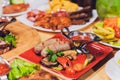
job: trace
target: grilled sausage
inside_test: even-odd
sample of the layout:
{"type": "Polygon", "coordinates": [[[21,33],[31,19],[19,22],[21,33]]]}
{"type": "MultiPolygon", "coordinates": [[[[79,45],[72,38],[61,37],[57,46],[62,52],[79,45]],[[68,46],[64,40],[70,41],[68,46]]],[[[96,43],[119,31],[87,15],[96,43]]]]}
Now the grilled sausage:
{"type": "Polygon", "coordinates": [[[55,53],[59,52],[60,51],[69,50],[70,49],[70,45],[69,42],[61,41],[59,41],[51,45],[47,46],[41,51],[41,55],[44,57],[46,57],[48,53],[45,51],[49,49],[51,50],[55,53]]]}
{"type": "Polygon", "coordinates": [[[41,50],[47,46],[48,46],[57,42],[61,40],[57,38],[53,38],[55,39],[50,39],[40,43],[34,47],[34,50],[37,55],[40,55],[41,54],[41,50]]]}

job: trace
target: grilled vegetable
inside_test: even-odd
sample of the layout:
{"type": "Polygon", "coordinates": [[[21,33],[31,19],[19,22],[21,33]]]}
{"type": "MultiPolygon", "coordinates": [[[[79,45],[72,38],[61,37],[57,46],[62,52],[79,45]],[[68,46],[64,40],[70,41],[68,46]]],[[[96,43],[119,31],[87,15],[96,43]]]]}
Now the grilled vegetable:
{"type": "Polygon", "coordinates": [[[54,67],[58,66],[58,62],[53,62],[49,61],[47,57],[45,58],[43,58],[40,63],[47,67],[54,67]]]}

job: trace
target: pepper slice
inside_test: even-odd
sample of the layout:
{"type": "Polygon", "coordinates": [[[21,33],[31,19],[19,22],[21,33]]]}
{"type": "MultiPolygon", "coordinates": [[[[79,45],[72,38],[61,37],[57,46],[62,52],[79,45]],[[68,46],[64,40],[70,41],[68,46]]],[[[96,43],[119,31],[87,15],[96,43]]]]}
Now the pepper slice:
{"type": "Polygon", "coordinates": [[[57,61],[65,68],[69,68],[67,67],[72,66],[72,64],[70,60],[68,58],[64,57],[57,57],[57,61]]]}

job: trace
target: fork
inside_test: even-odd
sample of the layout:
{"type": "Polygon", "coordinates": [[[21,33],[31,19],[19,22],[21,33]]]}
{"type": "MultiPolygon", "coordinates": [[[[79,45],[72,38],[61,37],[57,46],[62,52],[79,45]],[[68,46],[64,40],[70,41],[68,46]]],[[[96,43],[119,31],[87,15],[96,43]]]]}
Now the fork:
{"type": "Polygon", "coordinates": [[[10,21],[6,22],[2,22],[0,25],[0,30],[4,30],[4,29],[8,24],[16,21],[15,17],[14,19],[13,17],[10,21]]]}

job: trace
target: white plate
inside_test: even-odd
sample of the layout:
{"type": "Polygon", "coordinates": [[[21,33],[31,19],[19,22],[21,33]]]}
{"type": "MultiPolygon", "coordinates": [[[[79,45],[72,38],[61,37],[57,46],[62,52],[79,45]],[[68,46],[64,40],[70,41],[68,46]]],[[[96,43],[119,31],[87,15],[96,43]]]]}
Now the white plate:
{"type": "Polygon", "coordinates": [[[115,54],[114,59],[116,64],[120,67],[120,50],[118,50],[115,54]]]}
{"type": "MultiPolygon", "coordinates": [[[[49,32],[60,32],[60,30],[56,30],[54,31],[51,29],[46,29],[39,26],[33,26],[34,23],[30,21],[26,18],[27,16],[25,13],[24,15],[18,16],[17,19],[18,20],[23,23],[29,26],[30,27],[35,28],[35,29],[49,32]]],[[[92,13],[93,15],[91,19],[90,17],[90,21],[83,25],[72,25],[69,27],[70,31],[72,31],[84,28],[96,20],[97,16],[98,16],[96,10],[93,10],[92,13]]],[[[36,9],[43,10],[44,10],[50,6],[46,5],[41,5],[40,7],[39,5],[39,8],[36,9]]]]}
{"type": "Polygon", "coordinates": [[[26,13],[30,10],[38,7],[39,5],[48,3],[48,0],[35,0],[37,1],[31,0],[25,0],[25,3],[28,3],[30,5],[28,9],[25,11],[16,13],[6,14],[1,14],[4,16],[16,16],[21,15],[26,13]]]}
{"type": "Polygon", "coordinates": [[[120,80],[120,68],[115,62],[114,58],[112,58],[112,59],[108,61],[105,67],[105,70],[107,74],[111,79],[112,80],[120,80]]]}
{"type": "Polygon", "coordinates": [[[115,48],[120,48],[120,46],[116,46],[103,42],[99,42],[101,43],[108,46],[115,48]]]}
{"type": "Polygon", "coordinates": [[[30,10],[28,9],[25,11],[16,13],[6,14],[2,14],[2,16],[18,16],[24,14],[30,10]]]}

